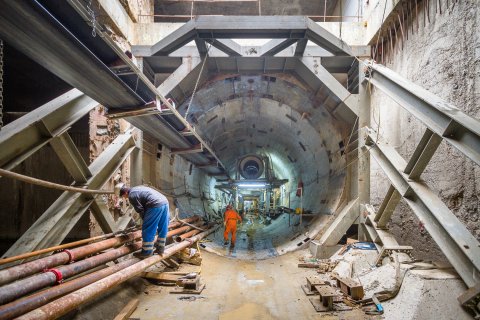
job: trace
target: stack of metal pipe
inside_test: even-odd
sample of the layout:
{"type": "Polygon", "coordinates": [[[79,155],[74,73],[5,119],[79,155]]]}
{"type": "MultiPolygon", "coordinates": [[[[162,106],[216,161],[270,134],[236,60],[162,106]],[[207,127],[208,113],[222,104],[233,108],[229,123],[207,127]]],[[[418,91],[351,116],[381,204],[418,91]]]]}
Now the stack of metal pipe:
{"type": "MultiPolygon", "coordinates": [[[[129,258],[115,264],[111,263],[142,248],[141,231],[137,230],[118,235],[113,234],[105,236],[98,241],[69,249],[17,265],[0,270],[0,319],[55,319],[69,312],[77,307],[140,273],[150,266],[155,264],[207,236],[215,230],[211,225],[203,226],[204,222],[197,216],[171,223],[167,237],[169,241],[175,243],[167,247],[163,256],[155,255],[146,259],[129,258]],[[110,266],[105,265],[110,262],[110,266]]],[[[37,252],[27,254],[31,259],[37,252]]],[[[18,259],[22,259],[27,255],[23,254],[18,259]]],[[[39,251],[43,254],[46,249],[39,251]]],[[[15,261],[15,257],[8,260],[15,261]]],[[[69,248],[68,244],[62,246],[69,248]]]]}

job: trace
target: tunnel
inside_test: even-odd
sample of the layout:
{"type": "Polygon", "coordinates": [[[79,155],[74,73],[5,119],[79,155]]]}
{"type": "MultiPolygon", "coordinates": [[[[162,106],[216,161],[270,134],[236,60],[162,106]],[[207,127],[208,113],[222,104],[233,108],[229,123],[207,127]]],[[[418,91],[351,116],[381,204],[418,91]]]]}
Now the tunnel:
{"type": "MultiPolygon", "coordinates": [[[[208,81],[193,96],[178,107],[179,112],[193,124],[197,132],[207,140],[225,166],[234,182],[196,169],[188,173],[184,182],[187,194],[176,197],[176,202],[181,212],[193,214],[204,214],[218,218],[222,216],[227,203],[232,203],[243,218],[243,223],[238,227],[235,254],[237,258],[262,259],[282,254],[303,246],[319,232],[325,222],[339,207],[346,184],[346,155],[343,150],[349,133],[344,122],[333,116],[325,105],[313,99],[311,90],[291,74],[268,75],[257,73],[245,75],[213,75],[214,81],[208,81]]],[[[209,247],[217,253],[228,256],[231,251],[222,249],[223,232],[216,232],[209,247]]],[[[174,187],[181,186],[183,181],[178,181],[174,187]]]]}

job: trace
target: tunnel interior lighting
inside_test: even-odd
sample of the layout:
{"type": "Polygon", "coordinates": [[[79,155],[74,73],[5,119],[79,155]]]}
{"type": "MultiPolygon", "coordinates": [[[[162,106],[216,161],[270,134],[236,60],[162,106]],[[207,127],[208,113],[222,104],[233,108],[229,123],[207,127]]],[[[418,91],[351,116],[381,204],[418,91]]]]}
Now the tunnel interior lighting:
{"type": "Polygon", "coordinates": [[[264,183],[241,183],[237,185],[237,186],[241,188],[262,188],[266,187],[266,184],[264,183]]]}

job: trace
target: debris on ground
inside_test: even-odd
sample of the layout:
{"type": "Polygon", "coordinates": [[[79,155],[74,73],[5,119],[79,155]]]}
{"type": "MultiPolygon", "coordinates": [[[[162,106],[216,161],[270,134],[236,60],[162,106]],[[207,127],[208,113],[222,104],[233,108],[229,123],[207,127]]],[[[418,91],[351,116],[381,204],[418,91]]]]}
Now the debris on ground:
{"type": "Polygon", "coordinates": [[[182,296],[176,299],[182,301],[187,301],[191,302],[192,301],[196,301],[198,299],[206,299],[206,297],[200,296],[182,296]]]}

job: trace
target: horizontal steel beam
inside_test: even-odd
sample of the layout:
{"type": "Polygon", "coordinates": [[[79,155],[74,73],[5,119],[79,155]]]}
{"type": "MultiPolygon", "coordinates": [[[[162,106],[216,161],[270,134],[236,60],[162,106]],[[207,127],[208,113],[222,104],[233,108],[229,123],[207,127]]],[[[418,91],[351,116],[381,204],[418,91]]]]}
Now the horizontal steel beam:
{"type": "Polygon", "coordinates": [[[74,87],[77,88],[96,101],[108,107],[128,107],[144,105],[145,101],[141,98],[103,63],[96,57],[68,30],[56,19],[37,1],[27,0],[29,1],[2,1],[0,13],[0,37],[14,47],[74,87]]]}
{"type": "Polygon", "coordinates": [[[394,148],[380,143],[376,143],[377,137],[370,132],[367,143],[368,147],[364,147],[364,151],[370,153],[385,173],[391,182],[393,186],[400,194],[425,227],[434,240],[469,288],[477,283],[480,276],[480,244],[464,225],[448,208],[437,195],[422,181],[417,182],[409,179],[407,175],[403,172],[406,166],[406,162],[398,153],[394,148]]]}
{"type": "MultiPolygon", "coordinates": [[[[91,196],[70,192],[64,192],[20,238],[3,256],[14,256],[22,253],[60,244],[83,215],[90,205],[94,200],[91,196]]],[[[133,138],[131,132],[120,135],[97,157],[89,167],[92,176],[84,185],[90,189],[100,189],[116,171],[135,147],[135,143],[133,138]]]]}
{"type": "MultiPolygon", "coordinates": [[[[146,57],[157,55],[166,55],[178,49],[196,38],[209,39],[262,38],[267,39],[302,39],[307,38],[321,47],[326,49],[334,55],[353,55],[352,49],[344,42],[305,16],[198,16],[170,34],[152,46],[136,46],[132,49],[133,55],[146,57]]],[[[232,53],[238,52],[238,50],[234,50],[232,53]]]]}
{"type": "Polygon", "coordinates": [[[15,167],[49,142],[69,129],[72,125],[84,116],[99,104],[75,88],[66,93],[7,125],[0,132],[0,167],[4,169],[9,170],[15,167]]]}
{"type": "Polygon", "coordinates": [[[434,133],[442,138],[476,163],[480,165],[480,121],[467,115],[453,105],[406,79],[384,66],[369,62],[368,65],[371,69],[369,79],[371,83],[395,101],[422,122],[434,133]]]}

